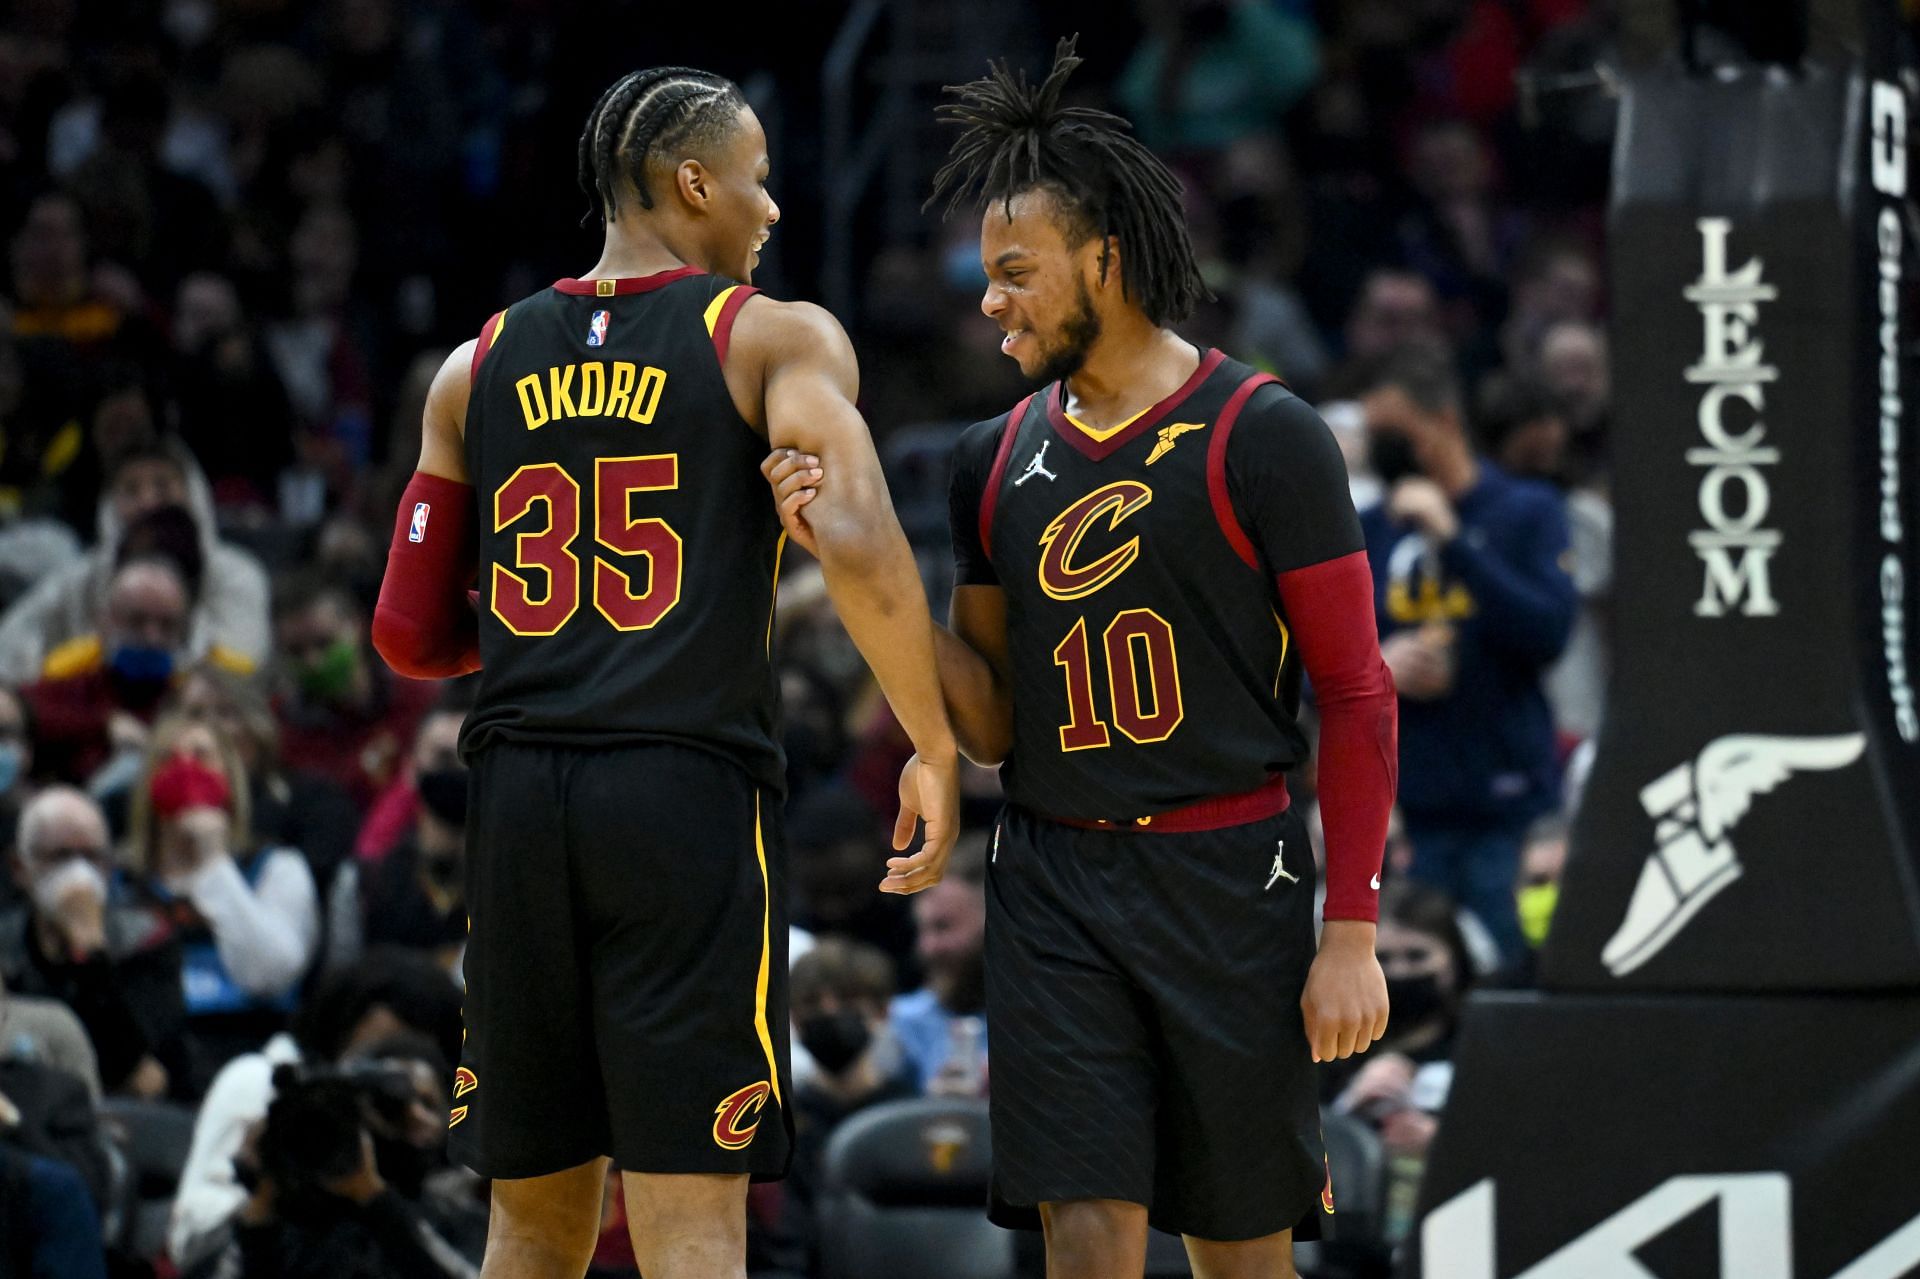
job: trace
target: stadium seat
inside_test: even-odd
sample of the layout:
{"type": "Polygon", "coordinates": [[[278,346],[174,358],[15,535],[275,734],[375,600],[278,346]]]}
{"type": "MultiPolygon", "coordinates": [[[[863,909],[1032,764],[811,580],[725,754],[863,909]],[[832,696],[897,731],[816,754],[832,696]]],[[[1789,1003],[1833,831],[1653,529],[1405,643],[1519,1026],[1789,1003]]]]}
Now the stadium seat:
{"type": "Polygon", "coordinates": [[[985,1211],[991,1174],[987,1106],[979,1101],[925,1098],[882,1104],[851,1117],[833,1134],[824,1156],[819,1211],[822,1276],[831,1279],[1008,1279],[1015,1273],[1013,1235],[987,1222],[985,1211]]]}
{"type": "Polygon", "coordinates": [[[158,1256],[165,1248],[168,1216],[180,1174],[189,1153],[195,1120],[194,1110],[170,1103],[111,1098],[101,1102],[103,1123],[119,1146],[129,1166],[132,1195],[131,1219],[120,1239],[129,1254],[143,1259],[158,1256]]]}

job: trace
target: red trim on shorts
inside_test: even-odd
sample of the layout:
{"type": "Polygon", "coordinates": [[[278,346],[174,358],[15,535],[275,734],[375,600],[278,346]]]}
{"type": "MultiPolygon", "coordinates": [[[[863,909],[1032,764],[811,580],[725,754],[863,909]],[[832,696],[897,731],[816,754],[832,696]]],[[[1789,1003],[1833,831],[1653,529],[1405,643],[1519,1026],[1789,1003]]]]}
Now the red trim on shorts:
{"type": "Polygon", "coordinates": [[[505,314],[504,310],[489,317],[480,332],[470,364],[470,385],[476,380],[482,362],[491,349],[500,321],[505,314]]]}
{"type": "Polygon", "coordinates": [[[705,273],[699,267],[683,266],[641,277],[628,277],[603,280],[564,278],[555,282],[552,287],[563,294],[579,296],[621,296],[652,291],[678,280],[705,273]],[[610,291],[602,293],[601,286],[609,284],[613,286],[610,291]]]}
{"type": "Polygon", "coordinates": [[[737,314],[748,298],[759,292],[755,286],[741,285],[733,288],[715,321],[712,337],[719,363],[724,367],[729,349],[730,333],[737,314]]]}
{"type": "Polygon", "coordinates": [[[1210,349],[1203,353],[1197,368],[1181,386],[1115,434],[1098,441],[1068,420],[1064,407],[1065,383],[1055,383],[1046,401],[1049,419],[1056,432],[1079,451],[1094,461],[1103,460],[1162,421],[1204,382],[1227,357],[1219,349],[1210,349]]]}
{"type": "Polygon", "coordinates": [[[1266,373],[1257,373],[1245,380],[1228,400],[1215,424],[1208,446],[1206,477],[1209,496],[1216,521],[1235,553],[1251,568],[1259,570],[1257,551],[1233,508],[1226,478],[1227,448],[1235,421],[1250,396],[1260,387],[1267,384],[1284,385],[1278,378],[1266,373]]]}
{"type": "Polygon", "coordinates": [[[1233,827],[1267,819],[1285,811],[1290,805],[1284,774],[1275,774],[1262,785],[1242,794],[1213,797],[1158,814],[1120,821],[1110,821],[1048,817],[1050,821],[1074,828],[1122,833],[1159,834],[1189,833],[1233,827]]]}
{"type": "Polygon", "coordinates": [[[991,563],[991,539],[992,525],[1000,490],[1010,457],[1012,448],[1032,399],[1031,393],[1011,411],[1001,437],[981,500],[979,528],[983,553],[991,563]]]}

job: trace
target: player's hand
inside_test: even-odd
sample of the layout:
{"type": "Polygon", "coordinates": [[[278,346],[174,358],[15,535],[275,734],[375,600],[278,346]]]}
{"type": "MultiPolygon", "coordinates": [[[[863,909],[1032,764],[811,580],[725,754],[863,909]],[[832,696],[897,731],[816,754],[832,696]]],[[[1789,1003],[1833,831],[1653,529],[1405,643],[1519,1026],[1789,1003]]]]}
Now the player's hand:
{"type": "Polygon", "coordinates": [[[1436,482],[1423,476],[1411,476],[1396,482],[1387,499],[1388,514],[1395,522],[1416,527],[1441,544],[1452,541],[1459,532],[1459,521],[1451,500],[1436,482]]]}
{"type": "Polygon", "coordinates": [[[804,516],[803,509],[815,496],[817,486],[824,476],[818,458],[793,449],[781,448],[774,450],[761,464],[762,473],[773,489],[782,524],[793,541],[818,559],[818,549],[811,526],[804,516]]]}
{"type": "Polygon", "coordinates": [[[1317,955],[1312,965],[1301,1001],[1307,1035],[1315,1062],[1342,1059],[1365,1050],[1385,1033],[1388,1021],[1388,1000],[1385,979],[1374,952],[1375,925],[1363,921],[1334,920],[1325,922],[1317,955]]]}
{"type": "Polygon", "coordinates": [[[888,873],[879,886],[881,892],[908,895],[936,885],[943,876],[958,831],[959,789],[958,754],[943,763],[929,762],[916,753],[903,769],[900,781],[900,809],[894,830],[893,847],[903,851],[911,842],[917,822],[924,822],[925,838],[921,849],[913,855],[888,858],[888,873]]]}

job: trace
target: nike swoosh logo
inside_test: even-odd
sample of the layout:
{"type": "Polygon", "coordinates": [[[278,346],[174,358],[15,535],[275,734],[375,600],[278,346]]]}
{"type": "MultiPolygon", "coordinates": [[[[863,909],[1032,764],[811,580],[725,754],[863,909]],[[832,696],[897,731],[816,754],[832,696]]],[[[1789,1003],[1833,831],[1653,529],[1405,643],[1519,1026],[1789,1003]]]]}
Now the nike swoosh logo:
{"type": "Polygon", "coordinates": [[[1369,886],[1375,891],[1379,891],[1381,887],[1381,883],[1378,873],[1374,873],[1369,886]]]}

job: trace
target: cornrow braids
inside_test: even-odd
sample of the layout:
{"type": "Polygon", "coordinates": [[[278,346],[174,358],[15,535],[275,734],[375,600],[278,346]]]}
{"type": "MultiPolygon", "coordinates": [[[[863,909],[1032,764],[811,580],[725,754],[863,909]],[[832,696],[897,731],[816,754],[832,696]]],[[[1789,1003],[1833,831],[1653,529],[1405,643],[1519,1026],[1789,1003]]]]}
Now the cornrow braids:
{"type": "MultiPolygon", "coordinates": [[[[1075,54],[1076,36],[1060,40],[1049,75],[1037,86],[1031,86],[1024,71],[1014,73],[1006,61],[990,63],[986,77],[944,90],[952,99],[937,110],[941,121],[961,128],[923,209],[946,198],[945,217],[974,191],[983,202],[1000,202],[1011,220],[1013,197],[1040,188],[1055,196],[1080,244],[1093,235],[1116,238],[1126,251],[1121,289],[1158,326],[1183,322],[1210,293],[1199,274],[1185,224],[1181,184],[1174,174],[1132,135],[1130,123],[1116,115],[1092,108],[1059,105],[1066,81],[1082,60],[1075,54]]],[[[1102,249],[1102,274],[1109,255],[1102,249]]]]}
{"type": "Polygon", "coordinates": [[[619,208],[619,180],[624,175],[632,184],[644,209],[654,207],[645,176],[649,156],[691,143],[705,143],[722,138],[746,104],[736,84],[722,76],[693,68],[674,66],[631,72],[605,90],[589,115],[577,147],[577,181],[593,203],[586,217],[611,218],[619,208]]]}

